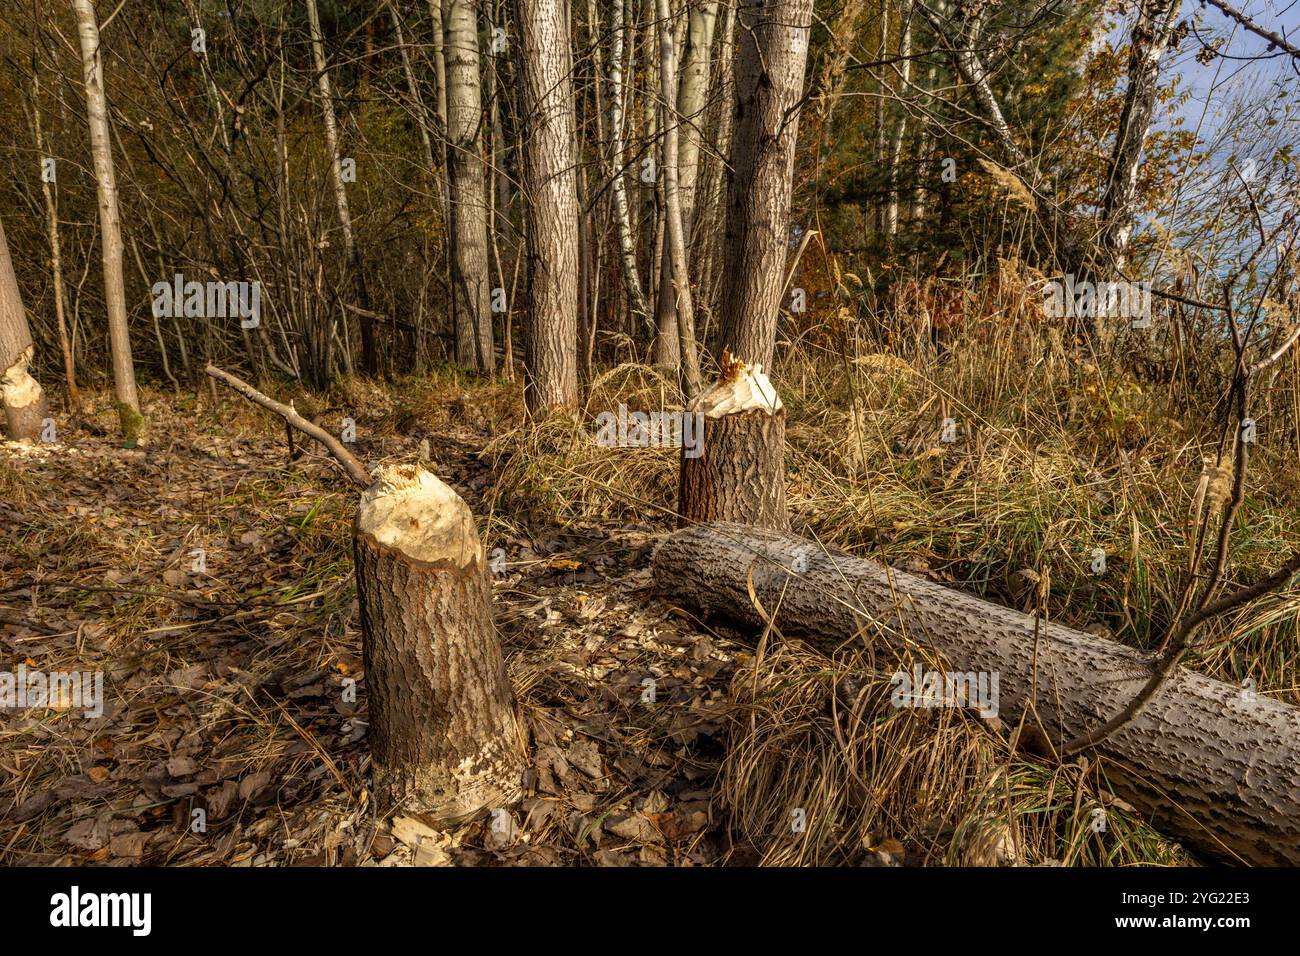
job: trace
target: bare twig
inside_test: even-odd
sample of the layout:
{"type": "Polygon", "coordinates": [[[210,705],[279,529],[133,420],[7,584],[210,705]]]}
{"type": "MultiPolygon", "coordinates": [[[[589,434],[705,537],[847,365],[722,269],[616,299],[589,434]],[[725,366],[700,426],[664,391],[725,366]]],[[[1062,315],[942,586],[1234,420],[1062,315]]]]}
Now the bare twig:
{"type": "Polygon", "coordinates": [[[1282,35],[1263,26],[1252,19],[1223,0],[1209,0],[1210,3],[1247,30],[1265,39],[1294,57],[1300,60],[1300,49],[1286,40],[1282,35]]]}
{"type": "Polygon", "coordinates": [[[338,439],[318,426],[305,419],[293,408],[271,399],[246,382],[215,366],[207,365],[206,372],[209,376],[223,383],[250,401],[278,414],[290,425],[324,445],[342,467],[354,484],[363,489],[371,484],[370,476],[361,461],[349,452],[338,439]]]}

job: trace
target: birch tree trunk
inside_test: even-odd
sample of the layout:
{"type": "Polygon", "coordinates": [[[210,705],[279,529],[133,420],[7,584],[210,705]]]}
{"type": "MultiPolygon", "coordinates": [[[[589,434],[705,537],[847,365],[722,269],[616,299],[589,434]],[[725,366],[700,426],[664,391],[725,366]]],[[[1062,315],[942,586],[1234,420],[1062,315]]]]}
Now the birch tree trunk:
{"type": "Polygon", "coordinates": [[[631,309],[645,321],[650,320],[650,310],[641,282],[637,265],[636,239],[631,228],[629,205],[624,167],[625,151],[623,63],[625,29],[624,0],[612,0],[610,76],[610,132],[612,159],[612,184],[617,232],[624,273],[624,280],[631,309]]]}
{"type": "MultiPolygon", "coordinates": [[[[1148,658],[1133,649],[1014,611],[868,560],[859,559],[791,534],[718,522],[682,530],[661,541],[652,560],[658,592],[694,610],[720,614],[749,625],[765,626],[749,589],[783,634],[809,638],[829,650],[850,642],[882,643],[901,656],[932,652],[954,672],[998,674],[998,718],[1013,729],[1033,702],[1026,719],[1056,746],[1102,724],[1125,707],[1149,677],[1148,658]]],[[[1097,747],[1109,785],[1159,828],[1197,850],[1223,860],[1254,865],[1297,865],[1300,857],[1300,708],[1180,668],[1135,717],[1097,747]]]]}
{"type": "Polygon", "coordinates": [[[627,153],[624,125],[623,57],[625,26],[623,0],[611,0],[612,10],[610,17],[610,158],[615,224],[619,238],[619,254],[623,263],[623,284],[627,289],[629,307],[644,321],[650,321],[650,305],[641,286],[641,275],[637,268],[637,243],[632,230],[632,215],[629,211],[627,172],[623,167],[627,153]]]}
{"type": "MultiPolygon", "coordinates": [[[[683,246],[690,252],[699,162],[700,131],[698,125],[705,103],[709,77],[709,54],[716,18],[716,2],[708,1],[690,6],[688,12],[687,43],[681,71],[672,97],[664,99],[664,112],[668,115],[672,103],[676,103],[676,116],[665,116],[665,123],[673,127],[677,142],[672,163],[675,169],[683,246]]],[[[676,287],[676,258],[671,253],[661,259],[656,311],[655,364],[676,366],[683,361],[681,343],[687,335],[678,324],[678,293],[676,287]]],[[[668,132],[666,128],[663,146],[667,176],[668,132]]],[[[662,79],[663,70],[661,50],[661,89],[668,90],[662,79]]],[[[669,202],[665,181],[665,205],[669,202]]],[[[661,13],[661,37],[664,29],[661,13]]],[[[698,357],[691,358],[698,367],[698,357]]]]}
{"type": "Polygon", "coordinates": [[[1109,270],[1120,270],[1124,267],[1134,226],[1137,177],[1145,140],[1150,130],[1155,107],[1161,57],[1167,48],[1181,8],[1181,0],[1140,0],[1138,18],[1132,29],[1127,88],[1101,203],[1102,219],[1099,242],[1109,270]]]}
{"type": "Polygon", "coordinates": [[[330,155],[330,166],[336,206],[344,241],[345,260],[352,271],[358,300],[362,351],[362,367],[367,374],[375,374],[377,366],[373,316],[370,312],[370,306],[362,260],[354,239],[353,224],[343,174],[337,123],[330,78],[324,53],[322,34],[316,0],[306,0],[310,30],[310,38],[327,147],[330,155]]]}
{"type": "Polygon", "coordinates": [[[36,441],[39,437],[48,408],[42,389],[29,370],[34,351],[28,324],[2,223],[0,223],[0,402],[4,409],[6,433],[14,441],[36,441]]]}
{"type": "MultiPolygon", "coordinates": [[[[447,167],[447,126],[448,118],[442,10],[440,0],[427,0],[432,24],[432,45],[434,99],[433,108],[434,134],[436,141],[435,151],[444,173],[447,167]]],[[[450,216],[445,176],[439,178],[440,185],[439,189],[445,223],[449,226],[450,216]]]]}
{"type": "Polygon", "coordinates": [[[687,265],[678,165],[680,118],[672,115],[671,105],[677,97],[677,83],[673,29],[668,0],[658,0],[661,93],[665,104],[665,132],[663,142],[663,175],[666,222],[666,241],[669,254],[664,256],[665,265],[672,266],[661,273],[661,298],[665,295],[674,296],[673,325],[678,336],[683,391],[689,401],[698,395],[702,387],[694,328],[694,312],[689,271],[687,265]]]}
{"type": "Polygon", "coordinates": [[[134,445],[143,430],[144,420],[140,413],[129,334],[125,297],[125,284],[122,260],[123,248],[117,190],[111,151],[107,98],[104,83],[99,31],[91,0],[71,0],[77,21],[87,108],[87,119],[97,191],[104,279],[103,283],[110,338],[115,394],[122,436],[127,445],[134,445]]]}
{"type": "Polygon", "coordinates": [[[571,411],[577,408],[578,211],[575,163],[575,123],[571,53],[567,6],[564,0],[515,0],[515,21],[520,32],[520,55],[524,118],[523,153],[528,272],[527,333],[525,343],[525,402],[530,415],[538,416],[553,411],[571,411]]]}
{"type": "MultiPolygon", "coordinates": [[[[891,140],[888,163],[889,185],[889,197],[885,220],[885,234],[891,237],[897,235],[899,221],[900,193],[898,182],[903,145],[906,130],[907,114],[900,106],[900,113],[896,122],[891,140]]],[[[901,102],[909,93],[911,74],[912,9],[910,0],[904,0],[900,7],[901,31],[898,51],[902,61],[899,67],[900,84],[897,99],[901,102]]]]}
{"type": "Polygon", "coordinates": [[[729,185],[724,269],[721,296],[719,349],[727,349],[744,362],[770,367],[774,348],[778,314],[784,288],[792,173],[808,46],[812,0],[744,0],[739,12],[739,61],[736,82],[737,99],[731,157],[732,177],[729,185]]]}
{"type": "Polygon", "coordinates": [[[696,213],[700,163],[701,128],[709,88],[712,45],[716,28],[717,0],[700,0],[690,6],[686,48],[683,55],[677,103],[681,128],[679,152],[679,184],[683,217],[683,231],[688,248],[692,241],[696,213]]]}
{"type": "Polygon", "coordinates": [[[457,364],[489,374],[495,370],[491,314],[489,306],[490,288],[484,158],[484,116],[482,105],[477,0],[443,0],[444,48],[447,89],[448,180],[454,322],[457,364]]]}
{"type": "Polygon", "coordinates": [[[717,302],[715,278],[717,274],[721,242],[712,237],[723,230],[717,227],[725,221],[724,200],[724,178],[728,172],[725,158],[729,156],[734,119],[734,56],[736,25],[736,8],[734,4],[726,4],[719,45],[716,108],[716,135],[713,143],[716,154],[708,170],[708,178],[697,202],[696,221],[706,221],[709,240],[703,252],[700,285],[707,308],[705,325],[701,338],[708,342],[708,316],[717,302]]]}

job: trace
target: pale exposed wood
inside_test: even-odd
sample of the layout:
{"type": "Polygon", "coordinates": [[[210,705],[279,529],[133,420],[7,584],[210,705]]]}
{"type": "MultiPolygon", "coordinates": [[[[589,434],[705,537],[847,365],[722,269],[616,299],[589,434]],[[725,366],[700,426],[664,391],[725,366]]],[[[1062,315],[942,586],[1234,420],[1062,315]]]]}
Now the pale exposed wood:
{"type": "Polygon", "coordinates": [[[34,441],[39,437],[43,420],[48,412],[45,396],[39,384],[30,373],[29,368],[33,354],[33,344],[2,222],[0,224],[0,403],[3,407],[7,436],[13,440],[34,441]]]}
{"type": "Polygon", "coordinates": [[[524,765],[523,740],[492,615],[489,573],[470,510],[454,491],[419,466],[399,465],[385,468],[361,498],[354,533],[356,577],[361,616],[376,801],[385,812],[402,809],[426,814],[436,821],[455,821],[481,810],[505,807],[520,797],[524,765]]]}

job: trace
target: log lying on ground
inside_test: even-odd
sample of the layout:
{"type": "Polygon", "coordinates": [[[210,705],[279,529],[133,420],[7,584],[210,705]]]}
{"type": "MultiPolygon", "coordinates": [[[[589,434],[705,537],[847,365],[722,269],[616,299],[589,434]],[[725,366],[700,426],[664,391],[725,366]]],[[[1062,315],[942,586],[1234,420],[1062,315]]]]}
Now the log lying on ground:
{"type": "Polygon", "coordinates": [[[724,358],[722,380],[700,395],[690,408],[702,417],[704,431],[695,433],[700,445],[693,449],[683,444],[679,489],[679,527],[714,521],[735,521],[763,527],[788,528],[785,489],[784,456],[785,409],[761,366],[749,366],[724,358]]]}
{"type": "MultiPolygon", "coordinates": [[[[1145,657],[1133,649],[1058,625],[1036,623],[1032,617],[838,551],[830,551],[789,533],[720,522],[680,530],[659,543],[653,561],[656,590],[683,605],[752,625],[764,623],[752,602],[748,586],[782,633],[806,637],[828,649],[854,640],[936,651],[953,671],[999,674],[999,716],[1006,726],[1016,726],[1032,693],[1040,727],[1055,746],[1105,722],[1127,705],[1150,674],[1145,657]]],[[[1300,708],[1179,668],[1134,719],[1097,746],[1108,782],[1160,830],[1217,859],[1256,865],[1300,865],[1300,708]]]]}
{"type": "Polygon", "coordinates": [[[421,812],[443,822],[462,818],[482,809],[508,806],[520,797],[524,765],[523,744],[492,614],[488,568],[470,510],[453,490],[428,471],[410,464],[386,467],[361,498],[354,533],[355,566],[363,631],[363,648],[369,694],[370,738],[376,799],[382,808],[421,812]]]}

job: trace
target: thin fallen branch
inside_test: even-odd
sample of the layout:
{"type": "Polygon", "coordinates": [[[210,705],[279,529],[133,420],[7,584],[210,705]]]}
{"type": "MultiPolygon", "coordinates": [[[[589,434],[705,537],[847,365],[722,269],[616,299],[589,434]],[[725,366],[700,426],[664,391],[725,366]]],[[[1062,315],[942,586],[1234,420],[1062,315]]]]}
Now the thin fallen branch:
{"type": "Polygon", "coordinates": [[[273,400],[246,382],[215,366],[209,364],[205,371],[211,377],[223,383],[250,401],[280,415],[288,424],[324,445],[355,485],[363,489],[372,483],[368,472],[362,462],[349,452],[338,439],[313,423],[305,419],[292,407],[273,400]]]}

